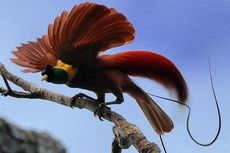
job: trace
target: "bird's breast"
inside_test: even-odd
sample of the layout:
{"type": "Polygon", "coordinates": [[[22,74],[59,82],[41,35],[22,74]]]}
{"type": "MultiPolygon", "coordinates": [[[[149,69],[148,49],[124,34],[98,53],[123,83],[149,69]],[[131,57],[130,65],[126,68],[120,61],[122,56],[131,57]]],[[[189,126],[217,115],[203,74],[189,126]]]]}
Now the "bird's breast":
{"type": "Polygon", "coordinates": [[[106,77],[106,73],[104,70],[93,68],[89,68],[83,67],[85,68],[80,67],[78,71],[74,78],[67,84],[69,87],[78,88],[86,89],[92,91],[98,91],[109,92],[110,90],[110,84],[111,84],[108,77],[106,77]]]}

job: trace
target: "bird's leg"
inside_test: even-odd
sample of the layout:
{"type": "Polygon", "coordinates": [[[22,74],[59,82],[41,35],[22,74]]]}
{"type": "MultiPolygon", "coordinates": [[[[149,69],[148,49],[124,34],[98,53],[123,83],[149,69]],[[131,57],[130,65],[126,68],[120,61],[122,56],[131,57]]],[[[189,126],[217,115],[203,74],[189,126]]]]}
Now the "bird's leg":
{"type": "Polygon", "coordinates": [[[100,92],[96,92],[97,98],[97,102],[100,103],[105,103],[105,93],[100,92]]]}
{"type": "Polygon", "coordinates": [[[123,101],[123,95],[121,99],[121,97],[117,97],[115,101],[107,102],[103,103],[99,103],[99,104],[95,112],[94,113],[95,117],[96,115],[97,114],[100,120],[103,121],[102,118],[103,112],[104,114],[105,109],[109,109],[110,111],[110,107],[108,107],[108,105],[119,104],[121,104],[123,101]]]}
{"type": "Polygon", "coordinates": [[[100,120],[102,120],[101,118],[103,114],[105,109],[110,109],[110,108],[106,106],[116,104],[121,104],[124,100],[122,92],[122,90],[118,89],[115,90],[114,89],[112,93],[116,96],[116,100],[114,101],[108,102],[104,102],[99,104],[98,107],[94,113],[95,116],[97,114],[100,120]]]}
{"type": "Polygon", "coordinates": [[[104,106],[105,102],[105,93],[99,92],[95,93],[97,94],[97,101],[99,104],[97,108],[94,113],[94,116],[98,115],[99,119],[102,121],[103,121],[101,117],[105,108],[110,109],[108,106],[107,108],[105,104],[104,106]]]}
{"type": "Polygon", "coordinates": [[[5,77],[3,73],[2,76],[2,77],[7,88],[7,91],[1,94],[4,96],[7,96],[12,93],[13,93],[13,91],[10,86],[7,79],[5,77]]]}
{"type": "Polygon", "coordinates": [[[107,105],[120,104],[124,101],[123,92],[120,88],[115,88],[112,92],[116,97],[115,101],[107,102],[103,103],[107,106],[107,105]]]}
{"type": "Polygon", "coordinates": [[[75,105],[75,100],[78,99],[84,98],[92,101],[97,101],[97,99],[91,97],[83,93],[79,93],[77,94],[71,98],[70,107],[73,108],[74,103],[75,105]]]}
{"type": "Polygon", "coordinates": [[[115,101],[107,102],[104,103],[104,105],[106,105],[107,107],[107,105],[120,104],[124,101],[123,94],[121,97],[117,97],[115,101]]]}

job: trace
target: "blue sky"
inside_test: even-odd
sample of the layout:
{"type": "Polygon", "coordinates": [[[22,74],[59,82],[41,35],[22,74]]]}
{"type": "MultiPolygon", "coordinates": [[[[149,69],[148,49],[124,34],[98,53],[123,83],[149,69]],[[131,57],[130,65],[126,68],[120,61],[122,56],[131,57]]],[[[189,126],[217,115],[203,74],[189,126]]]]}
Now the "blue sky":
{"type": "MultiPolygon", "coordinates": [[[[213,145],[209,147],[200,147],[193,143],[188,136],[185,125],[187,112],[179,110],[177,105],[154,98],[158,103],[173,119],[175,126],[174,130],[170,133],[163,136],[169,153],[180,153],[184,152],[193,153],[208,153],[212,152],[225,153],[230,151],[229,147],[230,143],[230,134],[228,130],[230,126],[229,118],[230,100],[229,94],[230,88],[229,76],[230,72],[230,1],[226,0],[189,0],[185,1],[181,0],[165,0],[161,1],[151,0],[138,0],[127,1],[121,0],[112,1],[104,0],[95,0],[91,2],[94,2],[107,5],[108,7],[112,7],[125,14],[135,27],[137,34],[135,42],[131,44],[117,48],[111,49],[108,53],[114,53],[122,51],[139,49],[155,51],[169,58],[176,64],[183,74],[189,87],[190,95],[189,104],[192,108],[191,121],[191,130],[196,138],[202,142],[206,142],[212,139],[217,129],[217,115],[210,84],[208,66],[208,57],[211,56],[211,62],[213,73],[213,78],[218,99],[219,99],[223,122],[222,130],[218,141],[213,145]]],[[[89,112],[85,110],[72,109],[45,101],[8,98],[1,98],[0,109],[0,116],[5,118],[22,127],[34,129],[40,131],[46,131],[61,141],[66,147],[70,153],[81,153],[110,152],[113,135],[111,129],[113,125],[109,122],[101,122],[89,112]]],[[[30,40],[34,40],[46,33],[48,24],[52,22],[56,16],[60,15],[62,10],[70,10],[74,5],[87,1],[81,0],[71,0],[67,1],[61,0],[54,1],[40,0],[24,0],[16,1],[10,0],[6,1],[0,0],[0,48],[1,52],[0,61],[6,65],[9,70],[25,79],[40,85],[46,88],[69,95],[73,95],[82,90],[76,89],[70,89],[63,85],[57,85],[49,84],[40,81],[40,74],[24,74],[20,72],[21,68],[11,63],[9,59],[12,55],[10,51],[15,49],[19,44],[30,40]]],[[[121,105],[111,107],[140,128],[150,141],[154,142],[160,145],[159,139],[147,121],[134,100],[126,95],[125,102],[121,105]]],[[[151,93],[169,97],[170,95],[159,85],[151,81],[143,79],[135,78],[135,82],[141,86],[144,90],[151,93]]],[[[136,152],[134,148],[122,151],[126,153],[136,152]]],[[[115,99],[112,95],[108,95],[107,100],[115,99]]],[[[82,91],[88,94],[93,95],[90,91],[82,91]]]]}

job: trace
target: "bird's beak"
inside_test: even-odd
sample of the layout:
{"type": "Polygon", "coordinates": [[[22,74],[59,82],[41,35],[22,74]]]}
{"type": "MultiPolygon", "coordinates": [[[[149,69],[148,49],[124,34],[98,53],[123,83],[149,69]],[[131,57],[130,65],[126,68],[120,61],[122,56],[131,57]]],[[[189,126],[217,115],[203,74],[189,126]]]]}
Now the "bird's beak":
{"type": "Polygon", "coordinates": [[[48,79],[48,75],[43,75],[41,81],[44,81],[48,79]]]}

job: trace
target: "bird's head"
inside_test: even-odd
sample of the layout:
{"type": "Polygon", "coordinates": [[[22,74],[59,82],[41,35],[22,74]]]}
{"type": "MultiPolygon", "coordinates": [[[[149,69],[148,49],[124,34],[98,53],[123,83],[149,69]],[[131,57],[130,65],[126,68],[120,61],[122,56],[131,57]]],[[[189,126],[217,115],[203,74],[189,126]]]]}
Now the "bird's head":
{"type": "Polygon", "coordinates": [[[43,70],[41,74],[42,76],[42,80],[56,84],[64,84],[68,82],[68,74],[64,69],[60,68],[52,67],[51,65],[47,65],[45,69],[43,70]]]}

